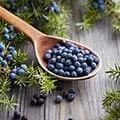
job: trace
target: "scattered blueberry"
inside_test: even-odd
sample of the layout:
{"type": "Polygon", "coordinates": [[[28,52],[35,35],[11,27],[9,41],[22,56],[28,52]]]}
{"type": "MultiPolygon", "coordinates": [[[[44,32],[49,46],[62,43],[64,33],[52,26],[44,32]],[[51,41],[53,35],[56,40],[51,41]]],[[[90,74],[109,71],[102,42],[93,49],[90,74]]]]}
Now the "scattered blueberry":
{"type": "Polygon", "coordinates": [[[14,110],[14,114],[13,119],[15,120],[19,120],[21,116],[21,114],[19,112],[15,111],[14,110]]]}
{"type": "Polygon", "coordinates": [[[13,60],[13,56],[9,54],[9,55],[6,56],[6,60],[11,61],[13,60]]]}
{"type": "Polygon", "coordinates": [[[30,102],[30,105],[35,106],[33,105],[37,105],[37,100],[34,98],[32,98],[30,102]]]}
{"type": "Polygon", "coordinates": [[[23,115],[21,118],[21,120],[28,120],[28,118],[27,117],[23,115]]]}
{"type": "Polygon", "coordinates": [[[2,60],[1,63],[3,67],[7,67],[7,65],[8,65],[6,60],[2,60]]]}
{"type": "Polygon", "coordinates": [[[4,27],[3,29],[3,33],[9,33],[9,31],[7,27],[4,27]]]}
{"type": "Polygon", "coordinates": [[[3,52],[5,48],[5,46],[1,41],[0,43],[0,52],[3,52]]]}
{"type": "Polygon", "coordinates": [[[66,99],[68,102],[72,102],[75,98],[76,95],[72,93],[68,93],[68,95],[66,99]]]}
{"type": "Polygon", "coordinates": [[[20,68],[21,69],[17,70],[17,74],[20,75],[25,75],[25,70],[20,68]]]}
{"type": "Polygon", "coordinates": [[[17,55],[17,51],[15,50],[10,50],[10,54],[14,55],[13,56],[17,55]]]}
{"type": "Polygon", "coordinates": [[[19,67],[25,70],[27,70],[27,65],[23,64],[19,67]]]}
{"type": "Polygon", "coordinates": [[[10,73],[10,80],[15,80],[17,76],[15,73],[10,73]]]}
{"type": "Polygon", "coordinates": [[[56,104],[60,104],[63,99],[61,95],[57,95],[55,101],[56,104]]]}
{"type": "Polygon", "coordinates": [[[39,98],[37,101],[37,104],[40,106],[44,104],[45,103],[45,99],[40,97],[39,98]]]}
{"type": "Polygon", "coordinates": [[[70,88],[72,89],[69,89],[68,93],[76,94],[76,90],[74,88],[70,88]]]}

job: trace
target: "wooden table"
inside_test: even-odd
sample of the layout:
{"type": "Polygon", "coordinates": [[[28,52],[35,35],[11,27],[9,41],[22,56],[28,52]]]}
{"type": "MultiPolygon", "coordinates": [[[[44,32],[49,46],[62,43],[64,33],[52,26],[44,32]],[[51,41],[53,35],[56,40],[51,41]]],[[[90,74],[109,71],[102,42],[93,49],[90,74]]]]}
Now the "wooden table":
{"type": "MultiPolygon", "coordinates": [[[[102,105],[102,101],[104,97],[106,89],[114,88],[114,82],[111,81],[105,73],[106,70],[114,65],[114,63],[119,63],[118,61],[120,58],[120,46],[119,48],[120,42],[120,36],[116,34],[112,33],[110,21],[109,19],[102,19],[104,20],[98,22],[93,28],[85,32],[81,32],[74,26],[75,22],[75,20],[79,20],[80,16],[80,12],[83,8],[84,2],[83,4],[82,0],[80,5],[80,0],[77,3],[77,1],[72,4],[73,16],[71,22],[71,27],[69,30],[69,35],[71,39],[78,41],[92,48],[98,52],[101,57],[103,62],[102,64],[102,68],[98,75],[95,77],[91,79],[84,81],[64,82],[64,86],[66,90],[72,87],[76,89],[78,94],[76,98],[73,102],[69,103],[68,104],[65,100],[59,105],[55,105],[54,103],[54,99],[57,92],[55,92],[47,98],[46,104],[41,107],[30,107],[29,104],[30,99],[35,92],[36,90],[32,88],[26,89],[16,89],[11,92],[15,93],[17,102],[20,104],[16,109],[20,111],[27,116],[28,116],[28,120],[68,120],[69,117],[71,117],[75,120],[99,120],[101,116],[103,116],[105,112],[102,105]]],[[[12,111],[7,111],[1,110],[0,115],[0,120],[9,120],[11,119],[12,111]]],[[[31,54],[31,48],[33,53],[33,50],[32,45],[29,42],[25,47],[26,50],[30,57],[30,58],[35,59],[35,55],[31,57],[30,52],[31,54]]]]}

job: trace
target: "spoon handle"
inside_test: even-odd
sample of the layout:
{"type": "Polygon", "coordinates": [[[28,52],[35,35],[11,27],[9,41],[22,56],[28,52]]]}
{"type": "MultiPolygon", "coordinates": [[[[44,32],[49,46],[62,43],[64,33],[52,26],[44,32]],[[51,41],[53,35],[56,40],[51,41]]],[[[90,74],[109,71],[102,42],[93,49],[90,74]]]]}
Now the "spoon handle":
{"type": "Polygon", "coordinates": [[[44,36],[46,34],[42,33],[30,25],[26,22],[21,19],[10,12],[2,7],[1,5],[0,7],[0,18],[2,18],[8,22],[9,23],[16,27],[17,29],[23,32],[30,37],[33,41],[39,38],[44,36]]]}

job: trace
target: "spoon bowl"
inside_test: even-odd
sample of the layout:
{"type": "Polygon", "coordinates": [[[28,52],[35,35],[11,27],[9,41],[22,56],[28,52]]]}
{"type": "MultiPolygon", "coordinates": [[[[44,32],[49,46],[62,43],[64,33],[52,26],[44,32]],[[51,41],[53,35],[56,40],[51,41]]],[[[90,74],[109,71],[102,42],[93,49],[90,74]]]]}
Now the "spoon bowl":
{"type": "Polygon", "coordinates": [[[21,19],[8,11],[2,7],[0,5],[0,18],[4,19],[5,20],[9,23],[16,27],[19,30],[23,32],[28,36],[30,37],[33,43],[36,55],[37,58],[39,63],[44,70],[50,74],[58,78],[65,80],[84,80],[92,77],[96,75],[100,69],[101,67],[101,59],[98,54],[89,48],[77,42],[71,40],[58,37],[47,35],[39,31],[21,19]],[[47,62],[44,58],[44,56],[47,50],[48,50],[54,47],[56,43],[62,42],[60,41],[65,41],[70,42],[78,46],[78,48],[82,48],[90,51],[99,59],[99,64],[98,62],[97,68],[87,75],[82,77],[65,77],[57,75],[47,69],[47,62]]]}

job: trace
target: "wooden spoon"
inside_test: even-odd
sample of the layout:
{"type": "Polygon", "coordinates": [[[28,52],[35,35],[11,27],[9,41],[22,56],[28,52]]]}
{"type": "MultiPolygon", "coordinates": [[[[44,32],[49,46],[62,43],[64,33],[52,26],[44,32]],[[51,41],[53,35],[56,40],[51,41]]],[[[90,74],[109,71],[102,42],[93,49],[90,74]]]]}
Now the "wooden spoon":
{"type": "Polygon", "coordinates": [[[25,33],[26,35],[30,37],[34,45],[35,52],[37,57],[38,61],[42,68],[50,74],[61,79],[68,80],[84,80],[92,77],[96,75],[96,74],[99,70],[101,66],[101,60],[97,53],[96,53],[87,47],[86,47],[83,45],[77,42],[76,42],[66,39],[53,36],[45,35],[47,34],[42,33],[24,21],[18,17],[14,15],[2,7],[0,5],[0,18],[4,19],[5,20],[9,23],[16,27],[19,30],[25,33]],[[61,41],[62,41],[65,40],[72,43],[76,44],[79,48],[82,47],[93,52],[98,58],[99,59],[99,63],[96,69],[89,74],[89,75],[81,77],[65,77],[57,75],[47,69],[47,63],[44,58],[44,55],[48,49],[50,49],[54,47],[56,43],[57,43],[61,41]]]}

